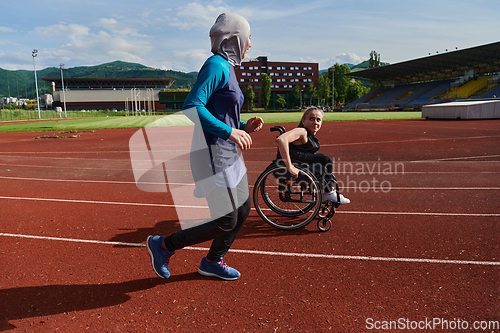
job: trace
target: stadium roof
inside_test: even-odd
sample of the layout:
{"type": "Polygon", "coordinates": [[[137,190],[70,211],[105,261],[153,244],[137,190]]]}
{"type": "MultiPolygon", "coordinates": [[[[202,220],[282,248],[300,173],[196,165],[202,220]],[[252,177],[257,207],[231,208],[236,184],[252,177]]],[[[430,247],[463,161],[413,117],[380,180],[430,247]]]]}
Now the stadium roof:
{"type": "MultiPolygon", "coordinates": [[[[75,89],[95,89],[126,88],[167,88],[171,87],[175,79],[171,78],[64,78],[64,84],[66,88],[75,89]]],[[[55,82],[57,88],[62,88],[61,78],[43,78],[44,81],[55,82]]]]}
{"type": "Polygon", "coordinates": [[[400,84],[434,80],[454,78],[463,76],[466,71],[473,69],[477,75],[500,72],[500,42],[470,48],[462,50],[452,51],[442,54],[434,55],[423,58],[349,73],[345,74],[352,77],[384,81],[395,81],[400,84]]]}

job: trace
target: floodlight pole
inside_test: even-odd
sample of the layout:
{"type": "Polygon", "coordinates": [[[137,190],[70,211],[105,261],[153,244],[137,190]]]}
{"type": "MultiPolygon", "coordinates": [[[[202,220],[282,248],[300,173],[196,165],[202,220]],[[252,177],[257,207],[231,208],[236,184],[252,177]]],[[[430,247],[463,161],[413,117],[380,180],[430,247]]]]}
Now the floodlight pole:
{"type": "Polygon", "coordinates": [[[35,63],[35,57],[37,56],[38,50],[34,49],[32,52],[33,61],[34,69],[35,82],[37,99],[38,117],[40,119],[41,119],[41,115],[39,101],[39,95],[38,90],[37,79],[35,63]]]}
{"type": "Polygon", "coordinates": [[[64,82],[63,75],[63,71],[65,64],[61,63],[60,66],[61,72],[62,86],[63,98],[64,108],[65,118],[67,118],[66,108],[65,93],[64,82]]]}
{"type": "Polygon", "coordinates": [[[334,77],[335,67],[333,67],[331,68],[332,72],[332,111],[334,111],[335,104],[334,87],[334,77]]]}

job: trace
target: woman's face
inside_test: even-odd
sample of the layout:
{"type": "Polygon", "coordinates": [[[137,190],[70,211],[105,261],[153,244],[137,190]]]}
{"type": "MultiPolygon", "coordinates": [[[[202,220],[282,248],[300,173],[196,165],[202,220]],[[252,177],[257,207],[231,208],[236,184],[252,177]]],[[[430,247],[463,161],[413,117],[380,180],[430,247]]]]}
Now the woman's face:
{"type": "Polygon", "coordinates": [[[302,123],[307,130],[314,135],[320,130],[322,123],[323,113],[319,110],[313,110],[309,112],[308,113],[302,121],[302,123]]]}
{"type": "Polygon", "coordinates": [[[251,35],[249,35],[245,49],[244,53],[243,54],[241,59],[243,60],[246,56],[248,50],[251,46],[251,38],[250,40],[251,35]]]}

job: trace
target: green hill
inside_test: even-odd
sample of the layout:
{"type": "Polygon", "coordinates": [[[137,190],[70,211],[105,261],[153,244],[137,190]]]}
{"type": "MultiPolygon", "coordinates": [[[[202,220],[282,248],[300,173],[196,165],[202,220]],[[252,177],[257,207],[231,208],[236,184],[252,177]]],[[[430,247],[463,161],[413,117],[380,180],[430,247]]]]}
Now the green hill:
{"type": "MultiPolygon", "coordinates": [[[[64,69],[64,78],[175,78],[172,88],[186,88],[193,85],[196,80],[197,74],[189,74],[177,71],[156,69],[139,64],[120,61],[113,62],[94,66],[83,66],[64,69]]],[[[25,70],[14,70],[16,71],[5,70],[0,68],[0,97],[4,97],[8,96],[33,99],[36,98],[34,75],[33,71],[25,70]]],[[[61,74],[60,69],[55,67],[51,67],[40,70],[37,70],[37,75],[39,90],[39,94],[49,93],[51,90],[50,84],[42,80],[42,78],[59,78],[61,74]]]]}
{"type": "MultiPolygon", "coordinates": [[[[363,61],[363,62],[351,67],[351,72],[353,72],[361,70],[369,69],[370,66],[369,61],[370,60],[365,60],[367,61],[363,61]]],[[[381,62],[380,61],[380,66],[384,66],[389,65],[389,63],[381,62]]]]}

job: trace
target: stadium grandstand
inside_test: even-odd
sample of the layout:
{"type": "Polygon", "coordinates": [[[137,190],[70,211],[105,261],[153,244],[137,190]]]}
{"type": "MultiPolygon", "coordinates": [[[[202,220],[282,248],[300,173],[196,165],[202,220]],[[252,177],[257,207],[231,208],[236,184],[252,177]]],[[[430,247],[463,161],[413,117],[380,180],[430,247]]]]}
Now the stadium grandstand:
{"type": "Polygon", "coordinates": [[[65,78],[64,83],[65,89],[63,94],[62,87],[63,78],[41,78],[52,86],[54,101],[52,105],[54,108],[61,107],[65,104],[69,110],[87,109],[91,110],[112,109],[130,111],[144,111],[161,110],[161,106],[159,100],[159,92],[170,88],[176,79],[172,78],[65,78]]]}
{"type": "Polygon", "coordinates": [[[492,99],[500,97],[500,41],[489,44],[461,50],[455,50],[409,61],[343,74],[358,79],[380,82],[381,85],[362,97],[344,106],[343,110],[347,111],[366,110],[422,110],[423,106],[455,101],[475,101],[492,99]]]}

